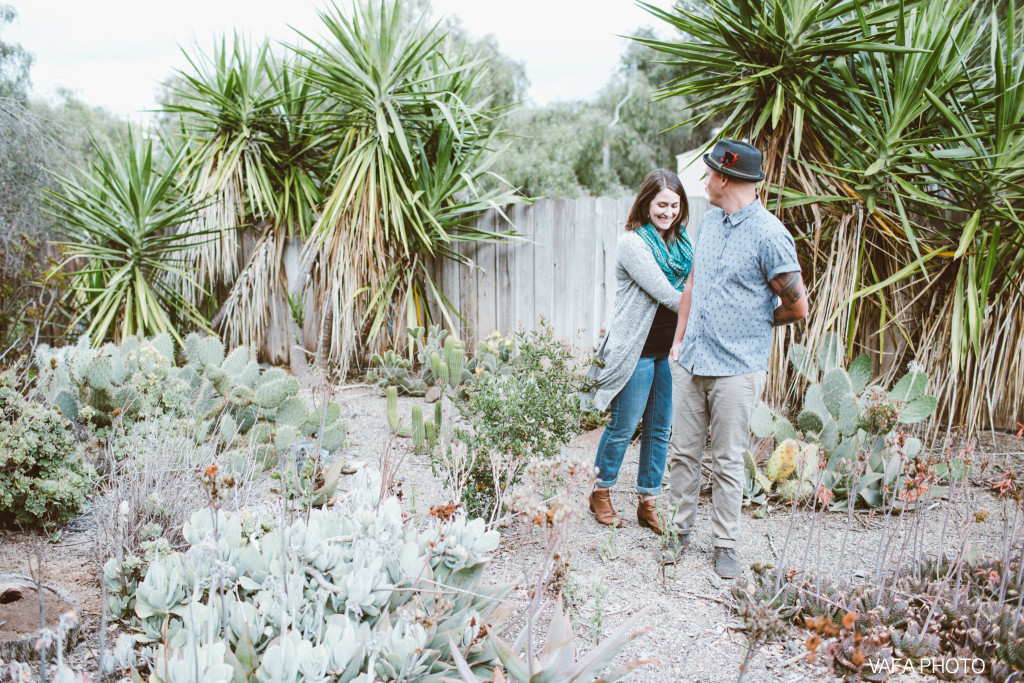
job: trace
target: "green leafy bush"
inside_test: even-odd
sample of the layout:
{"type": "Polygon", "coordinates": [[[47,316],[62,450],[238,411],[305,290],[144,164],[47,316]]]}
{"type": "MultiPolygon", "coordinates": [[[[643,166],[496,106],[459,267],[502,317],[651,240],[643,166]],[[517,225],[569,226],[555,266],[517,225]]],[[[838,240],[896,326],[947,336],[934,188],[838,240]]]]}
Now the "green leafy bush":
{"type": "MultiPolygon", "coordinates": [[[[500,498],[518,478],[524,465],[532,457],[547,459],[555,457],[580,429],[580,413],[576,391],[576,365],[570,348],[555,338],[552,328],[542,321],[536,330],[517,333],[515,337],[517,352],[500,371],[485,371],[481,362],[477,380],[469,387],[467,400],[455,402],[467,427],[457,431],[457,438],[466,444],[471,461],[468,484],[463,490],[463,503],[470,514],[496,516],[500,498]]],[[[505,353],[510,344],[491,339],[491,353],[505,353]]]]}
{"type": "Polygon", "coordinates": [[[18,391],[13,374],[9,373],[0,374],[0,521],[35,526],[62,525],[75,515],[89,490],[93,472],[91,466],[83,461],[70,428],[70,423],[57,411],[28,400],[18,391]]]}

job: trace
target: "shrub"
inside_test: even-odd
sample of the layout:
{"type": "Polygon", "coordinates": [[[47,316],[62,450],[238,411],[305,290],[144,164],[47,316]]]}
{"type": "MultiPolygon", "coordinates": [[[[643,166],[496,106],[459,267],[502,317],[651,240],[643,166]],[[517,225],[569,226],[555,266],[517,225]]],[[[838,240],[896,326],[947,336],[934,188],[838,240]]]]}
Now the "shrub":
{"type": "MultiPolygon", "coordinates": [[[[576,365],[570,348],[555,338],[552,328],[542,321],[536,330],[516,333],[517,354],[512,358],[504,372],[481,372],[477,381],[469,387],[467,400],[455,402],[468,428],[459,431],[457,437],[467,445],[471,462],[468,485],[463,492],[463,502],[470,513],[496,517],[500,507],[498,500],[519,477],[524,466],[531,457],[543,459],[554,458],[580,429],[580,413],[576,391],[576,365]]],[[[503,346],[497,339],[492,342],[496,351],[503,346]]]]}
{"type": "Polygon", "coordinates": [[[17,389],[14,376],[8,372],[0,374],[0,520],[33,526],[62,525],[77,513],[89,489],[93,473],[92,468],[83,460],[70,430],[70,424],[57,411],[25,399],[17,389]]]}

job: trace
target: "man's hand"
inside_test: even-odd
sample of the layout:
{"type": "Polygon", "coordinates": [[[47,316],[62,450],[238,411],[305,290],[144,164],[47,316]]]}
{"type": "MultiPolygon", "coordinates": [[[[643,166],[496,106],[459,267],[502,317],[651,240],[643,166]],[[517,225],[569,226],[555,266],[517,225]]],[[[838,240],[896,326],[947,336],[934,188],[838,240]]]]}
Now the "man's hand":
{"type": "Polygon", "coordinates": [[[669,353],[669,357],[670,361],[675,362],[678,360],[678,355],[681,342],[675,342],[672,346],[669,353]]]}
{"type": "Polygon", "coordinates": [[[769,282],[771,288],[780,298],[781,302],[774,312],[774,326],[780,326],[785,325],[803,320],[808,315],[808,305],[805,288],[799,271],[780,274],[769,282]]]}

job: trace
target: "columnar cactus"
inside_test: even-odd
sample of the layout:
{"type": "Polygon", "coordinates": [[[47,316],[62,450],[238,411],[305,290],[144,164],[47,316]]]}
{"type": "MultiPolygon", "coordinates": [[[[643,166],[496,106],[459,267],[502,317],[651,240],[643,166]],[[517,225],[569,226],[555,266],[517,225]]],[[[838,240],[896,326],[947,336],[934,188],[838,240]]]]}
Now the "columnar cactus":
{"type": "Polygon", "coordinates": [[[394,432],[399,436],[405,438],[412,438],[416,451],[429,450],[435,442],[442,424],[442,413],[441,400],[435,403],[434,421],[424,420],[422,405],[417,404],[411,408],[411,423],[407,426],[402,424],[398,415],[397,396],[397,388],[392,386],[387,388],[387,400],[386,407],[388,422],[394,432]]]}

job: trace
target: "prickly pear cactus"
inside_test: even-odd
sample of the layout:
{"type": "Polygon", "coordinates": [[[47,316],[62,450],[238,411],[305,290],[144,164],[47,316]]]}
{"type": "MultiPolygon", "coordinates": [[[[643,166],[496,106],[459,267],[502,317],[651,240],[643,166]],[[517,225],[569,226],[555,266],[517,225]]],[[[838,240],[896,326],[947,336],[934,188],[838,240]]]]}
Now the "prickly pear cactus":
{"type": "MultiPolygon", "coordinates": [[[[820,480],[822,484],[845,496],[850,491],[857,491],[856,501],[870,505],[881,504],[883,485],[894,496],[898,480],[889,481],[887,462],[892,460],[893,454],[889,452],[897,426],[914,424],[930,417],[936,409],[936,398],[924,394],[929,379],[922,366],[915,362],[908,363],[908,371],[888,392],[870,383],[872,364],[867,354],[856,357],[847,370],[843,366],[843,345],[835,333],[827,333],[816,353],[795,344],[789,349],[789,361],[809,384],[794,425],[761,403],[756,407],[750,421],[751,432],[758,438],[774,438],[780,454],[769,461],[767,478],[776,482],[787,479],[797,472],[796,478],[808,482],[820,480]],[[869,482],[862,487],[849,479],[853,467],[839,468],[839,462],[855,459],[869,453],[868,464],[869,482]],[[817,450],[813,455],[805,448],[790,471],[789,450],[782,448],[789,438],[815,445],[817,450]],[[817,474],[824,462],[823,476],[817,474]]],[[[918,439],[901,439],[905,446],[903,457],[915,457],[922,450],[918,439]]],[[[803,486],[786,486],[786,495],[802,495],[803,486]]],[[[846,500],[835,503],[840,510],[846,500]]]]}

